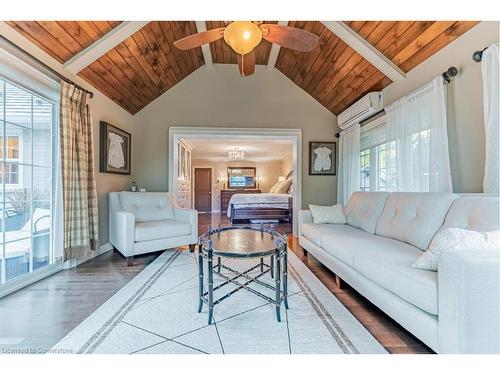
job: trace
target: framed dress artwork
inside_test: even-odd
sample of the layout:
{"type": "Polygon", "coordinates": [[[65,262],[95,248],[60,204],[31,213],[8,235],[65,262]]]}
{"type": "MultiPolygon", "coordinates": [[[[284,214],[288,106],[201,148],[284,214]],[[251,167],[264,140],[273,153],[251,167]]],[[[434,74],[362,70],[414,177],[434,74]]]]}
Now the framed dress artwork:
{"type": "Polygon", "coordinates": [[[131,172],[131,134],[104,121],[100,121],[100,172],[105,173],[124,174],[129,175],[131,172]]]}
{"type": "Polygon", "coordinates": [[[309,147],[309,175],[336,175],[336,142],[310,142],[309,147]]]}

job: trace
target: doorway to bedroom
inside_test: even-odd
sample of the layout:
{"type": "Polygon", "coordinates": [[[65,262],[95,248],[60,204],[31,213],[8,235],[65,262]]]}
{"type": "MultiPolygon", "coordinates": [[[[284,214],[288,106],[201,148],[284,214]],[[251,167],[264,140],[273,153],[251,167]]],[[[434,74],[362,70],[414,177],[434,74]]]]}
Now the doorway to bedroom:
{"type": "Polygon", "coordinates": [[[195,208],[200,212],[199,221],[202,226],[274,224],[280,231],[293,234],[300,200],[300,174],[299,157],[301,138],[301,130],[198,128],[171,128],[169,132],[169,184],[181,207],[195,208]]]}

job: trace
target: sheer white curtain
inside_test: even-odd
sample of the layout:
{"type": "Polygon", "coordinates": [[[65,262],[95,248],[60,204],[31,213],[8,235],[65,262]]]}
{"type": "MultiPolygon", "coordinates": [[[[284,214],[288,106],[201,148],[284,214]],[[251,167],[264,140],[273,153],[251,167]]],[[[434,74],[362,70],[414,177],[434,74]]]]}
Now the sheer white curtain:
{"type": "Polygon", "coordinates": [[[441,192],[452,191],[452,187],[448,148],[447,124],[445,95],[447,90],[440,75],[426,85],[386,107],[386,130],[387,142],[395,141],[395,152],[387,153],[387,166],[389,171],[394,169],[395,173],[387,173],[387,185],[398,191],[433,192],[441,192]]]}
{"type": "Polygon", "coordinates": [[[360,186],[360,124],[358,123],[341,132],[340,134],[339,147],[339,171],[337,195],[337,199],[338,203],[345,204],[353,192],[359,190],[360,186]]]}
{"type": "Polygon", "coordinates": [[[500,176],[500,140],[499,119],[500,97],[499,93],[500,89],[499,78],[500,63],[499,56],[499,43],[495,43],[489,47],[483,52],[482,65],[483,93],[485,134],[485,143],[486,147],[485,154],[485,169],[483,185],[483,191],[486,193],[499,193],[500,176]]]}

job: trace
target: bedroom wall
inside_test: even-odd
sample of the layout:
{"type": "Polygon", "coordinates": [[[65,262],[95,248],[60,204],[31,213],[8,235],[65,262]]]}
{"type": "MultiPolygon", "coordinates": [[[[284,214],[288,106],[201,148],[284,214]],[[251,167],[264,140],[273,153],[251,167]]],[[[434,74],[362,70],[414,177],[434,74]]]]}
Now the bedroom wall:
{"type": "Polygon", "coordinates": [[[389,85],[384,91],[386,105],[409,93],[428,82],[451,66],[456,66],[459,70],[458,76],[454,77],[448,87],[448,130],[451,171],[454,191],[459,193],[482,192],[482,184],[484,173],[484,152],[485,148],[482,91],[481,64],[472,61],[473,52],[484,48],[499,40],[499,22],[482,22],[475,27],[435,54],[408,73],[406,80],[389,85]]]}
{"type": "MultiPolygon", "coordinates": [[[[192,159],[192,166],[193,169],[192,176],[194,176],[194,168],[197,167],[199,168],[208,167],[212,168],[212,212],[220,212],[220,201],[221,191],[224,187],[224,181],[227,188],[227,167],[256,167],[256,176],[261,177],[261,181],[259,187],[263,193],[267,193],[274,184],[278,182],[278,178],[281,174],[282,176],[283,164],[281,160],[260,162],[244,161],[239,161],[235,162],[200,159],[192,159]]],[[[194,198],[194,190],[192,195],[194,198]]]]}
{"type": "Polygon", "coordinates": [[[256,72],[253,76],[241,78],[236,65],[217,64],[211,67],[202,67],[186,78],[142,110],[135,117],[135,126],[138,131],[134,146],[142,151],[134,155],[134,165],[141,168],[134,168],[133,174],[138,183],[152,191],[168,191],[168,130],[170,126],[228,127],[253,128],[302,128],[303,143],[302,190],[302,206],[307,207],[309,203],[324,204],[333,204],[336,200],[337,176],[308,176],[308,149],[309,141],[335,141],[334,135],[337,130],[337,120],[335,116],[277,70],[261,66],[256,66],[256,72]]]}
{"type": "Polygon", "coordinates": [[[291,171],[293,170],[293,151],[290,151],[290,152],[283,155],[282,164],[282,175],[285,176],[291,171]]]}

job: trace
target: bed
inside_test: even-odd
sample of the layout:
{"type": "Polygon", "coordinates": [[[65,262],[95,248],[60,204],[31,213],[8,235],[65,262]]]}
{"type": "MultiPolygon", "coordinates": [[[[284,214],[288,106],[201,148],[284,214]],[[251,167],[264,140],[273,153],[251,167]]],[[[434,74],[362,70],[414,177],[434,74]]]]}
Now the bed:
{"type": "Polygon", "coordinates": [[[233,194],[228,205],[227,215],[231,224],[239,220],[248,220],[251,222],[272,222],[285,221],[292,223],[293,214],[292,177],[292,170],[284,180],[277,183],[271,188],[269,193],[249,194],[233,194]]]}
{"type": "Polygon", "coordinates": [[[232,225],[235,220],[255,220],[263,222],[284,220],[291,223],[293,215],[293,198],[291,194],[276,194],[263,193],[259,194],[235,194],[231,197],[228,208],[227,214],[232,225]]]}

